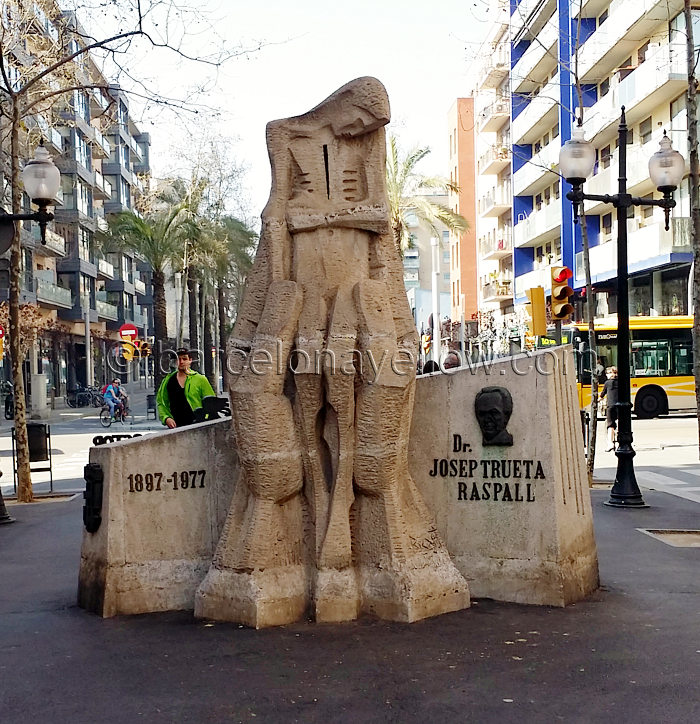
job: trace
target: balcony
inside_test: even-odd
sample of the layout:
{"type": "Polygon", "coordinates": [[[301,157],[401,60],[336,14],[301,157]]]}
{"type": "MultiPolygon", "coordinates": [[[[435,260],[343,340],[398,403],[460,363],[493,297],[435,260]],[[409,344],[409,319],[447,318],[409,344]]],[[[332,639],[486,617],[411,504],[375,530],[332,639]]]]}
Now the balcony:
{"type": "Polygon", "coordinates": [[[66,308],[73,308],[73,303],[72,294],[71,290],[60,286],[48,280],[38,277],[35,280],[35,288],[37,301],[57,307],[66,308]]]}
{"type": "MultiPolygon", "coordinates": [[[[99,206],[95,211],[95,216],[96,226],[98,230],[104,233],[109,233],[109,226],[104,216],[104,210],[99,206]]],[[[111,189],[111,183],[110,186],[111,189]]]]}
{"type": "Polygon", "coordinates": [[[35,253],[51,256],[62,257],[66,255],[66,243],[64,238],[52,230],[47,228],[45,232],[45,244],[41,244],[40,233],[40,229],[38,224],[32,223],[32,236],[37,245],[35,253]]]}
{"type": "Polygon", "coordinates": [[[556,171],[558,163],[560,148],[560,139],[557,138],[544,147],[513,174],[513,183],[514,195],[518,196],[525,195],[532,195],[542,188],[555,182],[558,177],[556,171]]]}
{"type": "Polygon", "coordinates": [[[551,287],[551,276],[550,267],[546,266],[515,277],[515,296],[516,300],[525,296],[525,290],[534,287],[540,286],[547,290],[551,287]]]}
{"type": "Polygon", "coordinates": [[[512,205],[512,199],[510,186],[506,185],[492,189],[485,195],[479,199],[479,214],[484,217],[497,217],[511,209],[512,205]]]}
{"type": "Polygon", "coordinates": [[[495,175],[511,164],[511,153],[509,147],[502,145],[493,145],[479,158],[478,165],[478,173],[484,175],[495,175]]]}
{"type": "Polygon", "coordinates": [[[509,101],[504,99],[494,102],[482,110],[480,114],[480,132],[494,132],[499,130],[510,118],[510,106],[509,101]]]}
{"type": "Polygon", "coordinates": [[[561,222],[561,208],[558,202],[553,201],[548,204],[543,204],[542,208],[533,212],[526,218],[518,222],[514,227],[513,236],[515,247],[532,246],[536,243],[558,235],[561,222]]]}
{"type": "Polygon", "coordinates": [[[687,89],[687,74],[685,77],[685,53],[674,52],[675,48],[667,44],[648,51],[646,60],[622,80],[616,81],[614,76],[609,92],[586,111],[584,115],[584,128],[586,137],[595,141],[596,136],[610,127],[619,123],[621,105],[625,105],[628,127],[648,115],[661,104],[687,89]]]}
{"type": "Polygon", "coordinates": [[[145,328],[147,324],[147,316],[135,310],[131,315],[133,319],[132,320],[135,325],[140,328],[145,328]]]}
{"type": "Polygon", "coordinates": [[[509,51],[506,47],[505,43],[499,43],[486,58],[479,70],[478,77],[480,81],[480,88],[487,89],[495,89],[507,78],[510,68],[510,62],[509,51]]]}
{"type": "Polygon", "coordinates": [[[523,83],[538,77],[542,77],[551,63],[552,59],[557,57],[557,50],[555,46],[558,38],[558,14],[555,12],[550,21],[545,25],[535,41],[533,41],[512,69],[512,91],[519,92],[523,83]],[[539,74],[540,68],[542,75],[539,74]]]}
{"type": "Polygon", "coordinates": [[[556,8],[556,0],[521,0],[513,11],[511,17],[511,32],[514,37],[515,35],[526,26],[533,33],[539,32],[556,8]]]}
{"type": "Polygon", "coordinates": [[[510,256],[513,250],[511,229],[502,228],[481,238],[479,246],[480,254],[482,260],[498,260],[510,256]]]}
{"type": "Polygon", "coordinates": [[[495,301],[502,301],[512,299],[512,278],[505,276],[504,277],[488,282],[482,286],[482,297],[484,302],[495,301]]]}
{"type": "Polygon", "coordinates": [[[93,135],[91,139],[94,157],[99,158],[108,158],[111,151],[111,147],[109,142],[98,129],[93,127],[93,135]]]}
{"type": "Polygon", "coordinates": [[[113,321],[118,321],[118,307],[98,299],[96,302],[96,310],[99,317],[113,321]]]}
{"type": "MultiPolygon", "coordinates": [[[[637,219],[628,219],[628,262],[631,272],[641,271],[659,266],[659,257],[666,257],[669,262],[672,254],[691,254],[690,237],[690,219],[686,217],[677,217],[672,219],[671,228],[666,232],[663,222],[643,224],[637,219]]],[[[614,278],[617,274],[617,227],[614,223],[611,232],[601,243],[590,249],[591,276],[594,282],[614,278]]],[[[576,255],[577,279],[583,278],[583,265],[582,252],[576,255]]]]}
{"type": "Polygon", "coordinates": [[[114,271],[114,267],[111,263],[104,259],[97,259],[97,278],[110,279],[114,279],[115,272],[114,271]]]}
{"type": "Polygon", "coordinates": [[[511,125],[511,139],[514,144],[524,144],[534,142],[554,125],[557,120],[557,108],[560,95],[559,72],[544,87],[538,95],[532,99],[525,109],[514,119],[511,125]]]}
{"type": "MultiPolygon", "coordinates": [[[[133,286],[136,293],[141,295],[145,295],[146,291],[146,285],[142,280],[138,279],[134,279],[133,286]]],[[[405,263],[404,266],[405,268],[405,263]]]]}
{"type": "Polygon", "coordinates": [[[89,91],[88,90],[91,108],[94,115],[100,115],[108,108],[109,102],[98,88],[94,88],[89,91]]]}
{"type": "Polygon", "coordinates": [[[579,53],[579,76],[583,82],[594,82],[605,76],[637,47],[639,38],[651,37],[660,24],[668,23],[669,19],[682,10],[683,4],[682,0],[613,0],[610,5],[609,17],[583,44],[579,53]]]}
{"type": "Polygon", "coordinates": [[[42,115],[37,115],[34,117],[38,127],[42,132],[45,141],[51,145],[58,154],[63,154],[63,139],[59,131],[55,128],[50,126],[47,120],[42,115]]]}

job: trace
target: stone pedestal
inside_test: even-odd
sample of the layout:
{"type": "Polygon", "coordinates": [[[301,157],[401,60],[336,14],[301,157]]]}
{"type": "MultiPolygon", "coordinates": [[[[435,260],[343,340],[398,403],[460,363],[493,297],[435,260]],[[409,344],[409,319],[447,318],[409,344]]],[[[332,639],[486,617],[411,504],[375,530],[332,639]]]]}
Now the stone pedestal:
{"type": "Polygon", "coordinates": [[[585,597],[598,587],[597,557],[576,390],[575,367],[570,346],[536,352],[530,356],[518,356],[419,378],[410,447],[410,472],[434,515],[456,565],[468,581],[473,596],[505,601],[562,606],[585,597]],[[474,411],[477,391],[494,385],[509,390],[514,405],[507,427],[513,445],[486,445],[474,411]]]}

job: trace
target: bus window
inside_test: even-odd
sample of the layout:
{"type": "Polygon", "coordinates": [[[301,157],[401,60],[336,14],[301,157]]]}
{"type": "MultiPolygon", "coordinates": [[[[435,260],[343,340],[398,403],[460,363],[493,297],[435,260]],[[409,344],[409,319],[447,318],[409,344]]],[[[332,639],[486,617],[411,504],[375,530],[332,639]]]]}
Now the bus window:
{"type": "Polygon", "coordinates": [[[633,341],[632,346],[631,373],[633,377],[658,376],[670,376],[670,341],[666,339],[664,340],[646,341],[633,341]]]}
{"type": "Polygon", "coordinates": [[[687,342],[679,342],[677,341],[673,343],[673,360],[674,374],[681,376],[693,376],[693,367],[692,344],[687,342]]]}

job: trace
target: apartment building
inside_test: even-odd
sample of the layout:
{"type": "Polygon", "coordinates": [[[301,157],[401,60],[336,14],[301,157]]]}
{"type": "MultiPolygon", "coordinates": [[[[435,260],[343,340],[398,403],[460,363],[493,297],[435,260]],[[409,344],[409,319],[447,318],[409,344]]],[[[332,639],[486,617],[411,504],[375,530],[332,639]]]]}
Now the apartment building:
{"type": "MultiPolygon", "coordinates": [[[[86,86],[58,95],[52,107],[27,119],[27,131],[22,143],[29,153],[41,136],[61,173],[61,190],[54,221],[46,233],[46,245],[40,244],[38,224],[24,221],[22,230],[23,260],[21,303],[37,304],[48,321],[27,358],[27,390],[33,414],[40,414],[52,395],[61,397],[78,383],[89,384],[115,376],[107,360],[122,323],[136,324],[141,338],[148,334],[151,304],[149,271],[130,253],[106,254],[101,251],[100,233],[107,231],[106,214],[133,208],[149,170],[149,135],[141,134],[130,118],[126,95],[102,76],[90,55],[78,56],[69,66],[76,86],[86,86]],[[91,336],[91,378],[88,378],[88,357],[85,344],[87,319],[91,336]]],[[[26,3],[19,1],[13,11],[2,15],[3,29],[21,33],[22,43],[4,44],[5,63],[19,79],[24,69],[33,69],[33,48],[63,42],[66,28],[77,29],[64,53],[79,50],[75,38],[84,35],[72,13],[61,13],[55,2],[26,3]]],[[[0,299],[8,299],[9,274],[0,272],[0,299]]],[[[5,176],[8,163],[6,147],[0,153],[5,176]]],[[[9,259],[0,259],[0,268],[9,269],[9,259]]],[[[9,365],[5,364],[1,374],[9,379],[9,365]]]]}
{"type": "Polygon", "coordinates": [[[493,4],[491,14],[494,19],[489,28],[477,62],[474,66],[474,118],[477,213],[475,219],[475,228],[477,248],[478,305],[480,313],[504,319],[513,312],[513,257],[512,234],[513,219],[512,196],[512,158],[510,138],[511,107],[510,96],[510,62],[509,5],[502,0],[493,4]]]}
{"type": "MultiPolygon", "coordinates": [[[[433,230],[412,211],[405,215],[411,241],[411,247],[405,250],[403,258],[404,283],[417,330],[429,329],[428,321],[432,311],[433,268],[431,239],[435,238],[433,230]]],[[[450,232],[438,221],[438,268],[437,275],[439,299],[440,319],[450,318],[451,304],[450,284],[451,280],[450,232]]],[[[447,205],[448,197],[444,195],[431,195],[424,197],[438,204],[447,205]]]]}
{"type": "Polygon", "coordinates": [[[450,181],[459,189],[455,192],[450,192],[448,200],[449,207],[467,220],[469,228],[461,234],[451,231],[449,235],[451,290],[451,319],[457,321],[462,319],[469,320],[476,318],[479,301],[477,278],[476,201],[475,197],[474,98],[458,98],[448,112],[450,181]]]}
{"type": "MultiPolygon", "coordinates": [[[[549,294],[551,264],[566,264],[574,271],[573,287],[578,291],[577,317],[584,316],[580,292],[585,283],[580,225],[574,225],[572,204],[564,197],[570,186],[558,176],[559,147],[570,138],[575,117],[582,116],[586,137],[596,147],[597,161],[594,174],[584,188],[590,193],[616,193],[618,171],[617,128],[623,104],[629,129],[627,156],[628,189],[633,196],[660,198],[648,176],[647,164],[666,129],[675,147],[687,158],[687,124],[684,95],[687,87],[685,39],[681,0],[514,0],[494,4],[501,11],[491,29],[491,46],[477,77],[477,152],[494,139],[512,156],[504,169],[485,163],[478,167],[480,268],[482,282],[489,262],[495,266],[489,272],[508,280],[515,306],[525,301],[525,289],[543,285],[549,294]],[[508,118],[496,121],[487,110],[489,97],[511,102],[508,118]],[[488,253],[495,226],[494,243],[512,244],[512,253],[495,260],[488,253]],[[496,177],[492,200],[486,190],[488,175],[496,177]]],[[[670,231],[664,231],[662,210],[641,206],[629,214],[630,312],[639,315],[687,314],[690,265],[688,179],[677,192],[670,231]]],[[[597,317],[616,313],[616,224],[614,210],[608,204],[586,203],[586,218],[597,317]]],[[[510,301],[504,296],[500,311],[508,312],[510,301]]]]}

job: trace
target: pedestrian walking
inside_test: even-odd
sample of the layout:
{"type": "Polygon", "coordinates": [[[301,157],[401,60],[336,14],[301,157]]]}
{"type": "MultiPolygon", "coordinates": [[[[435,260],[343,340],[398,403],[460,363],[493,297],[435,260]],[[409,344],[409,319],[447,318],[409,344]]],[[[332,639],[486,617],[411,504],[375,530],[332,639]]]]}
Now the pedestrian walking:
{"type": "Polygon", "coordinates": [[[606,411],[606,424],[609,446],[606,451],[614,451],[616,443],[616,430],[618,394],[618,372],[617,367],[611,366],[606,369],[607,380],[605,382],[601,394],[601,399],[606,399],[607,404],[606,411]]]}
{"type": "Polygon", "coordinates": [[[201,407],[203,398],[209,396],[215,396],[214,390],[205,376],[190,369],[192,362],[192,358],[189,349],[182,348],[177,350],[178,365],[176,370],[167,375],[162,382],[157,394],[157,407],[160,421],[169,428],[183,427],[194,423],[194,412],[201,407]]]}

